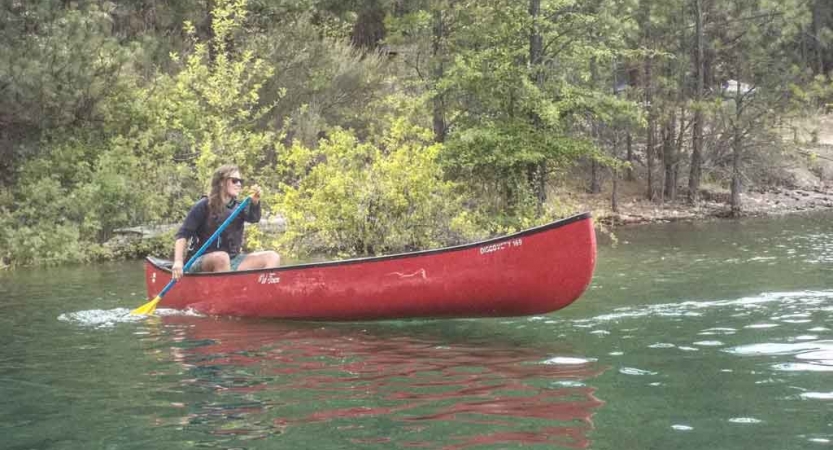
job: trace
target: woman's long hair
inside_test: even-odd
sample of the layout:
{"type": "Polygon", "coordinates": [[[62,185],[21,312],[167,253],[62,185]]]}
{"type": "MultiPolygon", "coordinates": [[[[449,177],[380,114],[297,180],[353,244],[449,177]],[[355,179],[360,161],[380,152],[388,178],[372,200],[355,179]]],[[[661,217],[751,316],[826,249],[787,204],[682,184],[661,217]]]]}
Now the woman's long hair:
{"type": "Polygon", "coordinates": [[[224,184],[228,177],[235,172],[239,172],[239,168],[235,165],[226,164],[220,167],[215,171],[212,177],[208,203],[210,217],[216,217],[221,216],[225,207],[222,196],[224,188],[224,184]]]}

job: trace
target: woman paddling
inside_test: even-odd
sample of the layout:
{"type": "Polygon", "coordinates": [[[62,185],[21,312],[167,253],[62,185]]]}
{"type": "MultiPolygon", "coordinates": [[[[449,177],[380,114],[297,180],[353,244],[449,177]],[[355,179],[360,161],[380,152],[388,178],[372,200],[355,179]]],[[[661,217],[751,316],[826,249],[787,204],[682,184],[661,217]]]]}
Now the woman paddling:
{"type": "MultiPolygon", "coordinates": [[[[243,181],[238,167],[233,165],[223,165],[213,173],[209,196],[201,199],[192,207],[176,235],[172,273],[174,280],[183,276],[183,263],[189,240],[193,240],[191,248],[196,249],[210,237],[239,204],[237,198],[242,191],[243,181]]],[[[260,199],[262,192],[258,185],[253,185],[250,205],[229,224],[216,240],[189,268],[189,272],[215,272],[256,269],[277,267],[280,263],[280,257],[275,251],[263,251],[246,254],[242,252],[244,222],[255,223],[259,222],[261,215],[260,199]]]]}

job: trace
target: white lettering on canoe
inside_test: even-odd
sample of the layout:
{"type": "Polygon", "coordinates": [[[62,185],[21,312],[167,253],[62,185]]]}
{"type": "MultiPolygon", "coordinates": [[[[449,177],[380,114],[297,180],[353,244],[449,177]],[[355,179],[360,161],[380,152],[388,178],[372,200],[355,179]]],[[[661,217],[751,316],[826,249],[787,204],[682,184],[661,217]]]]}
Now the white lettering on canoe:
{"type": "Polygon", "coordinates": [[[388,275],[395,275],[400,277],[401,278],[411,278],[416,276],[420,276],[423,279],[427,279],[427,275],[425,269],[421,269],[419,270],[410,274],[398,272],[389,273],[388,275]]]}
{"type": "Polygon", "coordinates": [[[156,278],[156,273],[152,273],[151,279],[151,283],[154,284],[155,284],[156,278]]]}
{"type": "Polygon", "coordinates": [[[508,241],[501,242],[484,246],[479,249],[481,255],[495,252],[504,250],[509,248],[520,247],[523,243],[522,239],[519,238],[508,241]]]}
{"type": "Polygon", "coordinates": [[[267,274],[263,274],[259,275],[258,279],[258,283],[263,284],[276,284],[280,282],[280,277],[278,276],[273,273],[269,273],[267,274]]]}

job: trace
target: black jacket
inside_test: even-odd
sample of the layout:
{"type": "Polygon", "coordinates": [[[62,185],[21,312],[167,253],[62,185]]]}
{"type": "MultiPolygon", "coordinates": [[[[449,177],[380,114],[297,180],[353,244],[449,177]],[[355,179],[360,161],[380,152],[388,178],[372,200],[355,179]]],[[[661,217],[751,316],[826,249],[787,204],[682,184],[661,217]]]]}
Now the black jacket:
{"type": "MultiPolygon", "coordinates": [[[[227,204],[222,214],[211,217],[209,213],[208,198],[206,197],[198,201],[191,209],[176,235],[176,239],[183,238],[189,239],[196,238],[196,242],[192,241],[189,247],[189,254],[197,250],[218,228],[240,203],[234,200],[227,204]]],[[[244,222],[257,223],[261,217],[261,208],[260,204],[249,203],[245,209],[230,223],[217,239],[206,249],[205,254],[217,251],[226,251],[232,259],[241,252],[243,238],[244,222]]]]}

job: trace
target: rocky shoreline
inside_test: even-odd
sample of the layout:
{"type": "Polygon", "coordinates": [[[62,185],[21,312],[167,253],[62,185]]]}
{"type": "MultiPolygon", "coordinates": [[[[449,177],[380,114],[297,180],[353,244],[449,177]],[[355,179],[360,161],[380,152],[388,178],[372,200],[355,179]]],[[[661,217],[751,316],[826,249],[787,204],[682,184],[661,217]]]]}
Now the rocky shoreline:
{"type": "MultiPolygon", "coordinates": [[[[571,194],[576,211],[592,211],[598,222],[610,227],[643,224],[709,220],[730,218],[729,192],[704,190],[701,194],[702,199],[695,205],[690,205],[683,199],[672,202],[659,203],[650,201],[639,195],[620,197],[618,203],[618,212],[612,212],[609,195],[571,194]]],[[[817,188],[800,189],[772,188],[767,190],[753,190],[741,195],[743,208],[741,217],[765,217],[813,211],[833,210],[833,189],[817,188]]],[[[153,239],[172,234],[179,224],[134,227],[116,230],[115,236],[108,244],[114,247],[122,246],[131,241],[153,239]]],[[[284,231],[286,227],[285,219],[279,215],[274,215],[261,221],[260,226],[262,231],[269,233],[279,233],[284,231]]]]}
{"type": "MultiPolygon", "coordinates": [[[[684,200],[662,203],[651,202],[643,198],[634,197],[619,200],[618,212],[612,211],[608,200],[604,206],[595,201],[580,202],[586,205],[594,205],[589,208],[594,211],[599,222],[612,227],[627,225],[720,219],[731,218],[728,192],[712,192],[703,195],[703,199],[695,205],[690,205],[684,200]]],[[[766,190],[755,190],[742,194],[742,208],[741,217],[764,217],[815,211],[833,210],[833,190],[819,188],[799,189],[773,188],[766,190]]]]}
{"type": "MultiPolygon", "coordinates": [[[[626,226],[678,222],[692,222],[714,220],[724,220],[730,217],[730,212],[728,192],[716,191],[704,191],[701,202],[693,206],[686,203],[683,195],[679,201],[660,203],[648,201],[643,194],[619,195],[618,212],[611,211],[610,194],[581,194],[574,192],[560,192],[567,197],[571,211],[591,211],[596,221],[609,229],[626,226]]],[[[806,212],[833,211],[833,189],[825,187],[802,188],[772,188],[765,190],[752,190],[742,195],[742,217],[771,217],[806,212]]],[[[127,228],[118,230],[110,240],[102,245],[98,260],[137,259],[146,254],[164,255],[170,251],[176,224],[127,228]]],[[[261,226],[271,233],[282,232],[287,225],[282,217],[276,215],[262,221],[261,226]]],[[[0,259],[0,270],[9,269],[0,259]]]]}

